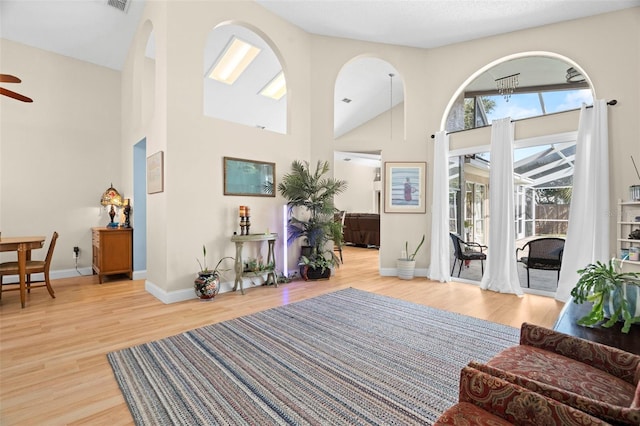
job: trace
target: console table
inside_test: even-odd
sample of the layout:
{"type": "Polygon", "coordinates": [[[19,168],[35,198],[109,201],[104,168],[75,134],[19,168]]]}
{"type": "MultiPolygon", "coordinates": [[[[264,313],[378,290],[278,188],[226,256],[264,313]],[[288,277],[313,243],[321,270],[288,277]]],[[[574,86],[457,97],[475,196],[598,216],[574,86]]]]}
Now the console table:
{"type": "Polygon", "coordinates": [[[243,276],[255,276],[266,272],[267,276],[264,284],[267,285],[271,283],[278,286],[275,268],[275,258],[274,245],[277,238],[277,233],[270,233],[267,234],[232,235],[231,241],[235,243],[236,251],[234,270],[235,270],[235,281],[232,291],[236,291],[239,285],[242,294],[244,294],[243,281],[243,276]],[[267,240],[268,246],[268,252],[266,260],[266,265],[273,265],[266,269],[259,271],[244,271],[242,255],[244,242],[262,242],[267,240]]]}
{"type": "Polygon", "coordinates": [[[618,322],[610,328],[606,328],[599,326],[589,327],[578,325],[576,321],[589,313],[592,305],[588,302],[581,304],[575,304],[571,298],[566,303],[559,316],[553,328],[557,331],[567,334],[621,349],[627,352],[640,355],[640,324],[633,324],[627,334],[621,332],[622,323],[618,322]]]}

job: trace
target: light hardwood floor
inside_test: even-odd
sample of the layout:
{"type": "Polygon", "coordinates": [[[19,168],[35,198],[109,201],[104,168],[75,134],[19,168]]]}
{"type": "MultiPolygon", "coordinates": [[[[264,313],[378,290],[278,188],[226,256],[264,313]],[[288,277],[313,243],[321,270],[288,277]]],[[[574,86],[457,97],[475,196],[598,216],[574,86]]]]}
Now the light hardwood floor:
{"type": "Polygon", "coordinates": [[[345,263],[330,280],[314,282],[295,281],[275,288],[259,286],[248,289],[244,296],[239,293],[223,293],[210,303],[194,300],[168,305],[163,304],[144,290],[144,281],[107,280],[100,286],[96,275],[52,281],[57,296],[54,300],[42,289],[34,290],[27,298],[27,308],[20,309],[19,292],[4,292],[0,304],[0,425],[61,425],[65,424],[130,425],[133,421],[116,382],[106,356],[108,352],[155,340],[201,326],[226,320],[344,288],[352,287],[517,327],[524,321],[552,327],[563,305],[551,298],[532,295],[519,297],[481,290],[475,285],[456,283],[442,284],[419,278],[410,281],[378,276],[377,250],[347,247],[344,251],[345,263]]]}

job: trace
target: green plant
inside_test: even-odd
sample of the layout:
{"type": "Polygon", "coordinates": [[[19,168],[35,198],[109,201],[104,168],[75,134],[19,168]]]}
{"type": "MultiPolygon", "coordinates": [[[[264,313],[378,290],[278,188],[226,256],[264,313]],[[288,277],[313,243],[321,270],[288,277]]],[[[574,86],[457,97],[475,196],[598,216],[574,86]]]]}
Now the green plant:
{"type": "Polygon", "coordinates": [[[196,258],[197,261],[200,268],[199,274],[213,274],[219,276],[224,272],[229,271],[231,268],[225,269],[219,269],[220,266],[225,259],[230,259],[235,260],[233,257],[227,256],[220,259],[216,265],[216,267],[211,270],[208,268],[206,259],[207,253],[206,247],[203,243],[202,249],[203,253],[203,262],[196,258]]]}
{"type": "Polygon", "coordinates": [[[602,326],[611,327],[620,319],[625,320],[622,330],[625,334],[629,331],[631,324],[640,322],[640,317],[632,317],[633,308],[625,293],[625,285],[640,286],[640,274],[632,272],[621,272],[613,258],[606,264],[598,261],[594,264],[589,264],[583,269],[577,271],[580,275],[578,282],[571,292],[574,302],[580,304],[588,301],[593,303],[592,309],[589,314],[578,320],[579,325],[591,326],[602,322],[605,318],[605,307],[610,300],[617,309],[602,326]]]}
{"type": "Polygon", "coordinates": [[[345,181],[325,176],[329,171],[329,162],[318,161],[315,170],[311,170],[308,162],[295,160],[292,164],[290,173],[284,175],[278,186],[278,190],[287,201],[289,211],[288,230],[288,245],[303,237],[305,242],[311,248],[310,253],[307,257],[309,267],[316,264],[323,265],[328,259],[331,266],[339,266],[339,260],[333,252],[325,249],[326,244],[333,240],[337,244],[342,243],[342,223],[334,221],[334,214],[337,210],[334,205],[334,196],[344,191],[348,185],[345,181]],[[301,212],[295,208],[302,208],[301,212]],[[325,255],[330,254],[329,259],[325,255]]]}
{"type": "MultiPolygon", "coordinates": [[[[300,257],[299,266],[307,266],[315,269],[319,269],[323,272],[332,266],[334,261],[332,257],[327,257],[324,255],[309,257],[303,255],[300,257]]],[[[333,255],[333,253],[329,251],[325,251],[325,255],[333,255]]]]}
{"type": "Polygon", "coordinates": [[[415,260],[415,257],[423,244],[425,240],[425,236],[424,233],[420,242],[415,250],[412,254],[409,254],[409,250],[408,241],[405,242],[405,249],[403,253],[405,257],[400,259],[402,260],[411,261],[415,260]]]}

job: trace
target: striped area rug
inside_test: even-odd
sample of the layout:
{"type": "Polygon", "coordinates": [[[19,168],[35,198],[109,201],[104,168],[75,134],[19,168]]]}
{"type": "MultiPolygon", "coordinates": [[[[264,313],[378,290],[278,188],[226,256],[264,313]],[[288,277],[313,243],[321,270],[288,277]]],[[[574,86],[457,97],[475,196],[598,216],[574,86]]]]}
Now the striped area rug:
{"type": "Polygon", "coordinates": [[[350,288],[194,330],[175,336],[108,354],[109,361],[136,423],[140,425],[300,425],[431,424],[450,406],[457,402],[459,371],[471,360],[486,361],[502,349],[518,343],[518,329],[350,288]]]}

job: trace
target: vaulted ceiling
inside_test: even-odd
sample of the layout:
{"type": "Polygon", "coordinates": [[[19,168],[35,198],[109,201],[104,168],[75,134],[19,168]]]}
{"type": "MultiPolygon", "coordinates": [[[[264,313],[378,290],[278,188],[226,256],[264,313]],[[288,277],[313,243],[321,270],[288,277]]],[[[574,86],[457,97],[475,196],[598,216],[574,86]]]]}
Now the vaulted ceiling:
{"type": "MultiPolygon", "coordinates": [[[[529,0],[374,0],[347,1],[309,0],[255,0],[262,6],[309,33],[414,47],[431,48],[497,34],[593,15],[640,5],[640,0],[563,0],[551,1],[529,0]]],[[[118,70],[122,69],[130,45],[144,8],[145,0],[128,0],[124,12],[109,5],[107,0],[1,0],[0,5],[0,37],[118,70]]],[[[341,76],[337,89],[357,87],[362,97],[389,91],[389,64],[379,61],[379,67],[368,68],[371,74],[379,73],[382,77],[370,79],[370,90],[360,87],[363,80],[355,71],[341,76]]],[[[345,111],[336,117],[336,133],[341,134],[368,119],[360,114],[349,116],[343,105],[337,105],[336,111],[345,111]]],[[[363,104],[379,106],[371,109],[371,118],[389,107],[389,97],[362,99],[363,104]]],[[[11,73],[11,63],[1,63],[0,73],[11,73]]],[[[350,94],[335,93],[337,103],[350,94]]],[[[119,4],[125,0],[109,0],[119,4]]]]}

